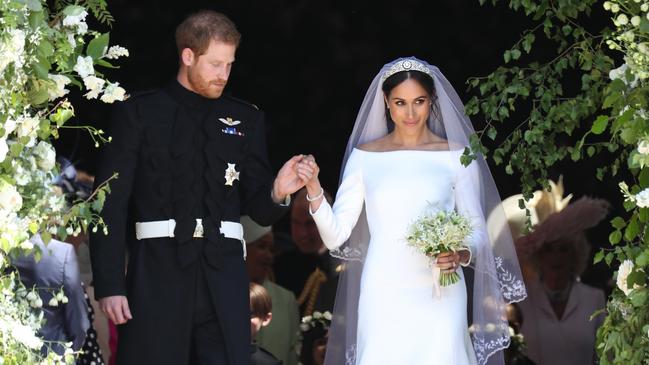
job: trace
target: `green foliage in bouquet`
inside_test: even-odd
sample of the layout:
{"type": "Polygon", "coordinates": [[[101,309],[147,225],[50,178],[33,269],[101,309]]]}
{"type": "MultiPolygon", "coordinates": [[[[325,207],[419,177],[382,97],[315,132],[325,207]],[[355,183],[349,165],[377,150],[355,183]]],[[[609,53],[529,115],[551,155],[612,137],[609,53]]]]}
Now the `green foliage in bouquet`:
{"type": "MultiPolygon", "coordinates": [[[[466,217],[455,211],[438,210],[423,214],[410,225],[406,238],[407,244],[420,252],[432,258],[441,253],[450,252],[456,252],[467,248],[466,242],[472,232],[472,226],[470,220],[466,217]]],[[[459,275],[455,272],[451,273],[441,273],[440,278],[440,285],[445,286],[454,284],[460,280],[459,275]]]]}

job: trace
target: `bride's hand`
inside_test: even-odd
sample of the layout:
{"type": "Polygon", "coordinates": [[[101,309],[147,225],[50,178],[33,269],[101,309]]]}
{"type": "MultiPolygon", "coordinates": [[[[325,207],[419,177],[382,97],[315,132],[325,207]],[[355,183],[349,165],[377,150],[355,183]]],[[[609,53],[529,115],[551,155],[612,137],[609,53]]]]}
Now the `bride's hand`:
{"type": "Polygon", "coordinates": [[[460,265],[460,254],[456,252],[445,252],[437,255],[435,261],[435,265],[444,273],[451,273],[455,272],[460,265]]]}
{"type": "Polygon", "coordinates": [[[315,161],[315,158],[311,155],[306,155],[296,166],[296,171],[299,177],[305,184],[310,196],[314,196],[319,194],[321,188],[320,183],[318,178],[319,172],[319,167],[315,161]]]}

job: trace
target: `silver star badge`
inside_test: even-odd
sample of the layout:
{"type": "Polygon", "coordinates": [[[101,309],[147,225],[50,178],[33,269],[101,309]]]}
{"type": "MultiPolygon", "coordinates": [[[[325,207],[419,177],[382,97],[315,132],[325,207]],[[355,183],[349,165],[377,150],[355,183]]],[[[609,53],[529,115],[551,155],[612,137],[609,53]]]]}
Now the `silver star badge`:
{"type": "Polygon", "coordinates": [[[233,118],[229,117],[225,118],[219,118],[219,121],[229,126],[235,126],[242,123],[240,122],[242,121],[234,120],[233,118]]]}
{"type": "Polygon", "coordinates": [[[235,180],[239,180],[240,171],[239,173],[235,168],[236,164],[227,163],[228,167],[225,171],[225,181],[226,179],[225,185],[232,186],[235,180]]]}

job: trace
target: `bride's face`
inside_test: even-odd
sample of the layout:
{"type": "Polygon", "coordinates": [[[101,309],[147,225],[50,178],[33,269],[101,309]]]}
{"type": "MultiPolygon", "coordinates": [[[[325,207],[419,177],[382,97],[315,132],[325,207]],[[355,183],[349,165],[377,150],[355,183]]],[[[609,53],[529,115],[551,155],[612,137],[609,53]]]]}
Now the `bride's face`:
{"type": "Polygon", "coordinates": [[[410,133],[422,130],[426,127],[426,123],[430,114],[431,108],[431,100],[430,96],[420,83],[413,79],[406,79],[394,88],[386,98],[386,103],[389,109],[390,115],[395,124],[395,130],[403,132],[410,133]]]}

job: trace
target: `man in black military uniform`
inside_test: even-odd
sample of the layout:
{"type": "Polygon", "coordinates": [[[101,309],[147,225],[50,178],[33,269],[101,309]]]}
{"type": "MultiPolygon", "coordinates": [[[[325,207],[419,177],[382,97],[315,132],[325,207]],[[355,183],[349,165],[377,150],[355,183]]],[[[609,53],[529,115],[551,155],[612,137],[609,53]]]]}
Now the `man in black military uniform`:
{"type": "Polygon", "coordinates": [[[106,200],[102,216],[108,227],[108,234],[96,233],[91,236],[90,245],[96,296],[103,312],[119,327],[117,365],[174,364],[250,364],[250,344],[248,282],[245,265],[245,247],[239,217],[246,213],[261,225],[271,225],[286,211],[290,195],[304,185],[297,176],[298,164],[304,157],[296,155],[284,165],[274,181],[267,157],[263,114],[252,105],[221,94],[227,82],[240,36],[233,23],[224,15],[210,11],[202,11],[188,17],[176,30],[176,40],[180,56],[178,78],[162,89],[133,97],[115,106],[111,124],[113,141],[104,150],[96,181],[100,183],[117,171],[119,178],[111,182],[111,193],[106,200]],[[125,269],[125,254],[128,247],[128,270],[125,269]]]}

